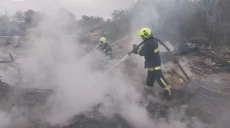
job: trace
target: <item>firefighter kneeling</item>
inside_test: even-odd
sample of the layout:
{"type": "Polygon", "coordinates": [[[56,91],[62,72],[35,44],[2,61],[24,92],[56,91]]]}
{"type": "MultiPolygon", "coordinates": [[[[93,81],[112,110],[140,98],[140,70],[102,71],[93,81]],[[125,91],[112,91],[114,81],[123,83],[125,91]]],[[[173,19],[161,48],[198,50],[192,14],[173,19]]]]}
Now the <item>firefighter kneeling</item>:
{"type": "Polygon", "coordinates": [[[161,61],[159,53],[158,44],[158,43],[154,38],[150,29],[148,28],[143,28],[138,32],[139,36],[141,36],[144,42],[143,41],[143,45],[141,48],[137,48],[137,45],[134,44],[133,47],[133,53],[138,54],[145,57],[145,68],[147,68],[148,73],[145,87],[147,91],[151,91],[155,81],[156,80],[161,87],[162,88],[164,89],[164,95],[167,100],[171,100],[171,95],[172,97],[171,91],[171,87],[163,75],[161,68],[161,61]]]}

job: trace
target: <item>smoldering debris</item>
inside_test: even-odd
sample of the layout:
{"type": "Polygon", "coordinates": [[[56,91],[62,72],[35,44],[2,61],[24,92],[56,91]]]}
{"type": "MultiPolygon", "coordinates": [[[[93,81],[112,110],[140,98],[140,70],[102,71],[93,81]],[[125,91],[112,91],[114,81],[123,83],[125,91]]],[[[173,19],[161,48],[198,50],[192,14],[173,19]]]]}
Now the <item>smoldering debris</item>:
{"type": "MultiPolygon", "coordinates": [[[[160,92],[163,90],[155,86],[156,96],[154,95],[149,103],[142,102],[143,85],[145,80],[145,73],[142,60],[132,56],[109,74],[104,77],[104,72],[108,69],[123,56],[130,47],[131,43],[136,43],[137,40],[133,37],[123,40],[118,43],[123,43],[124,49],[120,47],[114,47],[115,53],[119,53],[117,60],[108,61],[99,53],[84,49],[79,40],[75,40],[75,33],[82,33],[78,27],[73,24],[76,22],[74,15],[63,9],[62,16],[52,11],[48,14],[42,14],[44,17],[34,24],[31,21],[30,27],[27,31],[26,40],[21,44],[20,51],[16,59],[17,65],[20,70],[21,79],[13,86],[1,82],[0,87],[1,100],[0,111],[4,111],[3,115],[0,112],[0,117],[4,117],[4,121],[0,126],[24,128],[30,127],[55,128],[68,128],[75,127],[98,128],[104,127],[125,128],[148,128],[152,127],[161,128],[207,128],[224,127],[228,126],[229,112],[229,97],[214,93],[194,85],[186,80],[173,63],[170,56],[162,54],[163,64],[165,73],[167,73],[174,90],[175,95],[172,103],[162,101],[160,92]],[[102,59],[105,63],[102,64],[98,63],[102,59]],[[105,67],[106,63],[108,67],[105,67]]],[[[230,81],[219,76],[217,74],[212,76],[207,73],[204,75],[197,73],[197,70],[201,72],[207,68],[207,70],[213,69],[213,62],[208,60],[203,63],[203,67],[197,67],[197,65],[202,66],[196,60],[211,57],[215,62],[219,60],[217,56],[212,53],[206,51],[206,55],[199,56],[189,55],[188,56],[180,55],[180,60],[195,82],[205,87],[211,88],[219,91],[229,93],[228,84],[230,81]]],[[[151,26],[157,30],[158,24],[161,18],[154,5],[149,4],[143,12],[139,12],[136,16],[137,22],[132,25],[144,25],[151,26]],[[146,16],[143,13],[151,12],[151,16],[144,20],[146,16]],[[139,18],[140,14],[143,18],[139,18]]],[[[172,50],[174,50],[174,45],[170,45],[172,50]]],[[[27,17],[30,22],[31,17],[27,17]]],[[[48,7],[51,10],[56,9],[48,7]]],[[[29,10],[29,14],[33,13],[29,10]]],[[[133,30],[138,29],[134,27],[133,30]]]]}

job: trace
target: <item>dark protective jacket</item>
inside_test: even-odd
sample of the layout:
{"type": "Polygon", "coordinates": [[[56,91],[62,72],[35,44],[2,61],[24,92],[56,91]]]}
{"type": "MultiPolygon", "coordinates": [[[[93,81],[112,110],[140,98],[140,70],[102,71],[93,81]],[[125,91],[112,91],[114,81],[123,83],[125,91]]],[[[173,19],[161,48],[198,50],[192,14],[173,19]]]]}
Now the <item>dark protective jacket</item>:
{"type": "Polygon", "coordinates": [[[158,44],[158,42],[152,37],[145,39],[144,42],[143,46],[136,52],[141,56],[144,56],[145,58],[145,68],[153,68],[161,65],[161,61],[159,53],[158,44]]]}
{"type": "Polygon", "coordinates": [[[106,43],[102,44],[99,45],[99,50],[101,51],[107,56],[111,57],[112,52],[112,48],[107,41],[106,43]]]}

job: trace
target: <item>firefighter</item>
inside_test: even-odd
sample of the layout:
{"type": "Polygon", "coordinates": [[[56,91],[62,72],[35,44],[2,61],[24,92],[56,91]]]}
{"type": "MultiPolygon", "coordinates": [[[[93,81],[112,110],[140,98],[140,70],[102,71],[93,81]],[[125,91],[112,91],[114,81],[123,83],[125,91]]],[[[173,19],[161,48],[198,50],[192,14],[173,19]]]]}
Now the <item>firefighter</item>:
{"type": "Polygon", "coordinates": [[[154,38],[150,29],[148,28],[143,28],[141,29],[140,29],[138,34],[143,40],[143,45],[141,48],[137,48],[137,46],[135,43],[133,46],[133,52],[134,54],[138,54],[145,57],[145,67],[143,67],[147,69],[147,76],[145,88],[147,92],[152,92],[152,88],[154,84],[155,80],[157,81],[160,86],[160,87],[164,89],[164,96],[167,100],[171,100],[171,95],[172,97],[171,91],[171,87],[168,82],[163,75],[161,68],[161,59],[159,53],[158,43],[154,38]]]}
{"type": "Polygon", "coordinates": [[[99,41],[99,47],[98,47],[100,51],[102,51],[105,55],[106,56],[107,56],[111,59],[113,59],[112,54],[112,49],[110,45],[109,44],[109,43],[105,37],[101,37],[99,41]]]}

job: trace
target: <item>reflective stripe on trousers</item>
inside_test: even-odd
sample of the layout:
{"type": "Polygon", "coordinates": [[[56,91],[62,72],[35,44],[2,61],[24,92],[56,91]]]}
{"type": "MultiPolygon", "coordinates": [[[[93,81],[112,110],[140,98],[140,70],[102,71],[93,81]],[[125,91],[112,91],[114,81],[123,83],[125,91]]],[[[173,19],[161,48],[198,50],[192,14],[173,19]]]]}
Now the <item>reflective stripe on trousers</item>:
{"type": "Polygon", "coordinates": [[[156,66],[158,67],[151,68],[147,68],[148,71],[152,71],[161,70],[161,66],[156,66]]]}
{"type": "Polygon", "coordinates": [[[171,94],[171,87],[168,82],[163,75],[162,70],[161,72],[161,67],[159,66],[152,68],[147,68],[148,72],[146,83],[146,84],[145,88],[147,89],[151,89],[153,86],[155,82],[155,79],[161,87],[162,88],[167,91],[170,96],[171,94]]]}
{"type": "Polygon", "coordinates": [[[167,85],[165,81],[161,78],[160,79],[163,84],[164,84],[165,88],[164,89],[168,91],[169,95],[171,95],[171,85],[167,85]]]}

